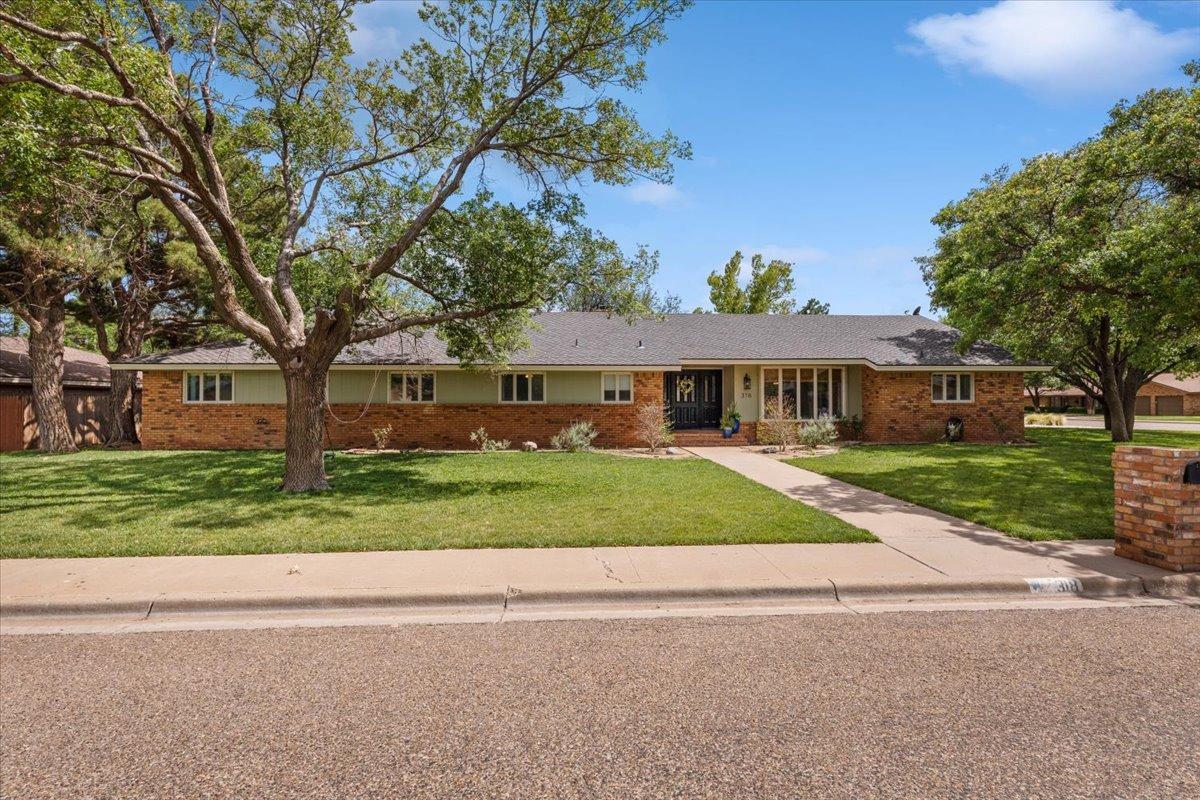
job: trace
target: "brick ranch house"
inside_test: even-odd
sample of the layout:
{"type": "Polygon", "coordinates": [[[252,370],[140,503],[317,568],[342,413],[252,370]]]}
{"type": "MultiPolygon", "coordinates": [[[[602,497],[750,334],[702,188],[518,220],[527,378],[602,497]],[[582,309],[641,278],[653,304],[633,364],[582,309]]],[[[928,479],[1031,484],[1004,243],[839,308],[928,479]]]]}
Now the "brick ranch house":
{"type": "MultiPolygon", "coordinates": [[[[392,426],[392,447],[467,448],[471,430],[484,426],[491,437],[545,445],[564,426],[582,419],[596,423],[599,446],[635,446],[633,423],[637,405],[664,402],[681,444],[718,443],[722,409],[732,403],[741,412],[742,426],[733,443],[753,443],[764,407],[783,393],[802,421],[822,415],[861,420],[863,441],[914,442],[937,439],[951,417],[963,419],[966,441],[996,442],[1020,438],[1023,428],[1023,372],[1043,367],[1016,363],[1005,350],[982,342],[958,354],[959,332],[936,321],[915,315],[819,316],[684,314],[630,321],[600,312],[548,312],[535,315],[528,348],[513,355],[503,371],[467,370],[446,354],[443,343],[431,332],[419,337],[397,334],[345,350],[331,369],[328,388],[328,447],[373,446],[372,429],[392,426]]],[[[141,444],[148,449],[275,449],[284,445],[284,383],[274,361],[244,342],[186,348],[114,363],[113,368],[143,371],[141,444]]]]}

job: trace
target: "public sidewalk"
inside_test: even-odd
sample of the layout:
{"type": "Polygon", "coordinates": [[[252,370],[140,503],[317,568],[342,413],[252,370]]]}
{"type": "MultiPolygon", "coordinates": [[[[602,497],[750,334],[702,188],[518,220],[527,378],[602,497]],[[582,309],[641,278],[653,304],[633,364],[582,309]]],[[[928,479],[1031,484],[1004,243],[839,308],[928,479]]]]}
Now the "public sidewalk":
{"type": "Polygon", "coordinates": [[[0,631],[23,632],[144,630],[185,627],[297,624],[378,624],[382,621],[501,621],[507,618],[541,618],[674,613],[792,613],[807,607],[859,612],[871,604],[901,606],[916,602],[1046,601],[1053,596],[1154,602],[1157,598],[1200,598],[1200,576],[1181,576],[1112,555],[1112,540],[1028,543],[964,521],[794,467],[751,451],[732,448],[693,448],[693,452],[874,533],[881,544],[767,544],[714,546],[459,550],[222,556],[0,560],[0,631]]]}

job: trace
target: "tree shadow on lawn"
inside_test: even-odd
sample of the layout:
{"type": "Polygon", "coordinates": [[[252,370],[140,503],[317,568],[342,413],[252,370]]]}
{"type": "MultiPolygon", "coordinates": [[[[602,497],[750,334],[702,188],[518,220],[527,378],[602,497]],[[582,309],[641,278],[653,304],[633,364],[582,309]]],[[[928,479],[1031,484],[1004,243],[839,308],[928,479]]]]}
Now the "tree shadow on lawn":
{"type": "Polygon", "coordinates": [[[186,454],[141,454],[133,458],[99,459],[53,465],[61,475],[36,475],[56,488],[52,491],[13,491],[8,487],[0,515],[33,510],[58,517],[62,524],[83,530],[107,529],[134,519],[169,518],[169,526],[197,530],[216,530],[283,521],[300,517],[326,524],[346,520],[349,508],[361,503],[413,504],[518,493],[536,488],[542,483],[527,476],[521,479],[465,477],[458,473],[451,479],[437,479],[438,463],[448,456],[432,454],[402,454],[336,458],[331,473],[331,491],[303,496],[278,492],[283,456],[272,452],[198,452],[186,454]]]}

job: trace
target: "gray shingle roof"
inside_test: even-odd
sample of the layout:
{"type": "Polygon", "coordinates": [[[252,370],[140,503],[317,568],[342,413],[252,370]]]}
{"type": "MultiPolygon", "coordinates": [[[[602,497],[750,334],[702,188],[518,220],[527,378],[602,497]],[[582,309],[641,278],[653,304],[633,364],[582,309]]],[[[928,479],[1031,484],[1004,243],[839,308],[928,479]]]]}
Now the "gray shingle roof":
{"type": "MultiPolygon", "coordinates": [[[[111,383],[108,362],[101,354],[64,346],[63,373],[63,385],[70,387],[109,387],[111,383]]],[[[31,367],[28,354],[28,341],[23,337],[0,336],[0,384],[31,384],[31,367]]]]}
{"type": "MultiPolygon", "coordinates": [[[[510,363],[515,366],[678,366],[686,361],[821,360],[865,360],[880,366],[951,366],[976,367],[1016,365],[1009,352],[993,344],[978,343],[960,355],[955,349],[960,332],[935,320],[913,315],[794,315],[674,314],[632,322],[600,312],[548,312],[535,315],[528,348],[512,355],[510,363]]],[[[334,363],[365,365],[457,365],[457,360],[447,356],[444,343],[431,331],[419,337],[398,333],[346,349],[334,363]]],[[[268,356],[246,343],[233,342],[202,345],[131,359],[123,363],[155,365],[247,365],[272,363],[268,356]]]]}

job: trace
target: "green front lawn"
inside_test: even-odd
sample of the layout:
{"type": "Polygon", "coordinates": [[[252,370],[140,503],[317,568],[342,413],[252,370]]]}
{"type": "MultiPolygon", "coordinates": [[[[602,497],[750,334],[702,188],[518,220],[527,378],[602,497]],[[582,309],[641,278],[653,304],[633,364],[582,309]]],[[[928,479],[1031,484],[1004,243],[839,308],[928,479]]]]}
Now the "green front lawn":
{"type": "Polygon", "coordinates": [[[282,455],[263,452],[121,452],[93,450],[64,457],[31,453],[0,456],[0,557],[112,556],[508,547],[875,541],[872,535],[706,461],[636,459],[599,453],[338,455],[333,473],[334,490],[314,496],[287,496],[274,491],[281,473],[282,455]]]}
{"type": "MultiPolygon", "coordinates": [[[[792,464],[1031,540],[1112,538],[1113,534],[1113,482],[1111,464],[1112,443],[1104,430],[1029,428],[1025,434],[1036,446],[965,445],[959,444],[868,446],[849,448],[829,457],[794,459],[792,464]]],[[[1140,431],[1136,435],[1136,444],[1200,448],[1200,434],[1140,431]]]]}

